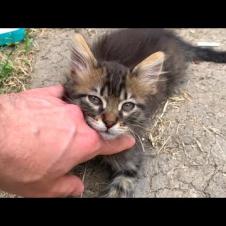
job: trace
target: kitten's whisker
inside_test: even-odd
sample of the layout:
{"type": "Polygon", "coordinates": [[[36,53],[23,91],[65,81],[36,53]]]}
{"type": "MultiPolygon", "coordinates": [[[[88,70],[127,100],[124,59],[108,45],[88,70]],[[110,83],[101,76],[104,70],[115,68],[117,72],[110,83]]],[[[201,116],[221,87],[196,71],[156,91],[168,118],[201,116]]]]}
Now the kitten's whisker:
{"type": "MultiPolygon", "coordinates": [[[[85,163],[85,167],[82,179],[83,184],[84,183],[87,169],[87,163],[85,163]]],[[[80,196],[82,199],[83,195],[83,191],[80,196]]]]}
{"type": "Polygon", "coordinates": [[[139,135],[130,129],[129,130],[135,137],[136,135],[141,145],[142,151],[145,152],[145,149],[142,141],[139,135]]]}
{"type": "Polygon", "coordinates": [[[140,125],[136,124],[129,123],[130,125],[142,128],[143,129],[147,129],[147,128],[140,125]]]}

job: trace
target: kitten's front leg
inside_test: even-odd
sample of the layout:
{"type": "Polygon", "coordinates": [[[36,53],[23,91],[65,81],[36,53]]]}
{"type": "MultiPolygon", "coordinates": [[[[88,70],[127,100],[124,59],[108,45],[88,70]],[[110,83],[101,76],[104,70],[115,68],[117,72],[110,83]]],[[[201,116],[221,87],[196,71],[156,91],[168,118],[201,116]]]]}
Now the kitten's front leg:
{"type": "Polygon", "coordinates": [[[135,176],[130,176],[126,175],[123,171],[121,173],[120,171],[116,177],[114,177],[114,178],[108,186],[101,196],[101,197],[106,198],[127,198],[134,197],[135,184],[137,179],[135,176]]]}
{"type": "Polygon", "coordinates": [[[128,151],[120,153],[113,156],[105,157],[104,159],[111,167],[113,171],[112,179],[110,183],[107,187],[106,189],[101,196],[101,197],[110,198],[127,198],[134,197],[134,193],[136,182],[138,178],[139,171],[142,163],[142,153],[138,150],[134,148],[128,151]]]}

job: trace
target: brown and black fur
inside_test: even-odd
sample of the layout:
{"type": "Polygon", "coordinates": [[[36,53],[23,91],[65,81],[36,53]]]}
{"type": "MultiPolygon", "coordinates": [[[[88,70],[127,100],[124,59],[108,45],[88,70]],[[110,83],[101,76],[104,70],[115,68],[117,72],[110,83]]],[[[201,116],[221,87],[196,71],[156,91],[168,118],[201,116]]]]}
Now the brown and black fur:
{"type": "MultiPolygon", "coordinates": [[[[178,37],[172,32],[161,29],[122,29],[106,35],[101,38],[95,43],[90,48],[84,39],[80,34],[76,34],[72,54],[72,61],[71,74],[65,86],[67,97],[70,101],[80,106],[83,111],[88,123],[101,134],[101,132],[94,126],[96,122],[101,123],[107,128],[103,136],[108,134],[112,126],[120,124],[126,133],[133,134],[137,141],[134,147],[119,154],[104,157],[105,162],[112,168],[112,180],[106,189],[104,197],[133,197],[135,184],[143,159],[143,152],[140,140],[147,126],[152,114],[169,95],[179,80],[183,77],[188,62],[192,60],[203,60],[224,63],[226,62],[226,56],[225,52],[218,52],[211,50],[198,48],[186,43],[178,37]],[[121,103],[127,99],[129,94],[135,102],[135,109],[129,112],[124,112],[121,103]],[[95,106],[87,100],[88,96],[93,99],[93,93],[101,98],[101,105],[95,106]],[[106,107],[103,107],[106,100],[106,107]]],[[[99,103],[94,97],[93,101],[99,103]]],[[[119,135],[124,132],[119,132],[119,135]]]]}

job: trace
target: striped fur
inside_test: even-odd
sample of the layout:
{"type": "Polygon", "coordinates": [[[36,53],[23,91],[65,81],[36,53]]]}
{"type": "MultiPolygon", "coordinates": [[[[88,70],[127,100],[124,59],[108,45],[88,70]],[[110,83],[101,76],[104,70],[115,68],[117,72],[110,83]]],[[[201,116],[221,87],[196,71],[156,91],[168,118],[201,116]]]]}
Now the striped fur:
{"type": "Polygon", "coordinates": [[[65,86],[67,100],[79,105],[83,111],[88,124],[93,128],[99,132],[104,139],[112,139],[122,134],[128,133],[134,135],[137,141],[135,146],[131,149],[115,155],[104,157],[105,162],[111,167],[113,174],[112,180],[107,188],[103,197],[133,197],[135,184],[143,161],[143,152],[140,138],[144,133],[152,114],[167,97],[177,82],[183,75],[186,68],[186,64],[187,58],[181,43],[183,42],[171,32],[159,29],[123,29],[104,36],[91,47],[89,47],[84,38],[80,34],[76,34],[72,52],[72,62],[71,73],[65,86]]]}

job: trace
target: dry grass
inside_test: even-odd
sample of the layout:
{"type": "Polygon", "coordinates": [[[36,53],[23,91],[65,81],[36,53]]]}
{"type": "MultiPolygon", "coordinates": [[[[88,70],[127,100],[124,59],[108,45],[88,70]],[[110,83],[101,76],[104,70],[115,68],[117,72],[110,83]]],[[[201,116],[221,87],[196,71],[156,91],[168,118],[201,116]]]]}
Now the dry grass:
{"type": "Polygon", "coordinates": [[[155,123],[154,124],[151,128],[149,134],[149,139],[157,153],[164,152],[167,150],[167,144],[170,143],[171,138],[172,137],[168,135],[168,130],[173,127],[171,126],[175,127],[176,132],[176,134],[178,133],[178,129],[183,124],[181,124],[177,122],[176,128],[175,126],[175,122],[173,122],[169,119],[165,117],[164,117],[169,108],[174,109],[178,109],[183,104],[187,101],[191,101],[191,95],[186,92],[182,91],[184,92],[181,92],[177,95],[173,96],[167,100],[161,110],[155,114],[154,119],[155,123]]]}
{"type": "Polygon", "coordinates": [[[23,42],[19,43],[15,45],[0,47],[0,94],[6,93],[17,92],[25,90],[28,86],[30,81],[30,77],[32,70],[32,63],[34,59],[34,53],[38,50],[38,46],[35,40],[38,35],[42,35],[43,29],[27,29],[26,36],[23,42]]]}

